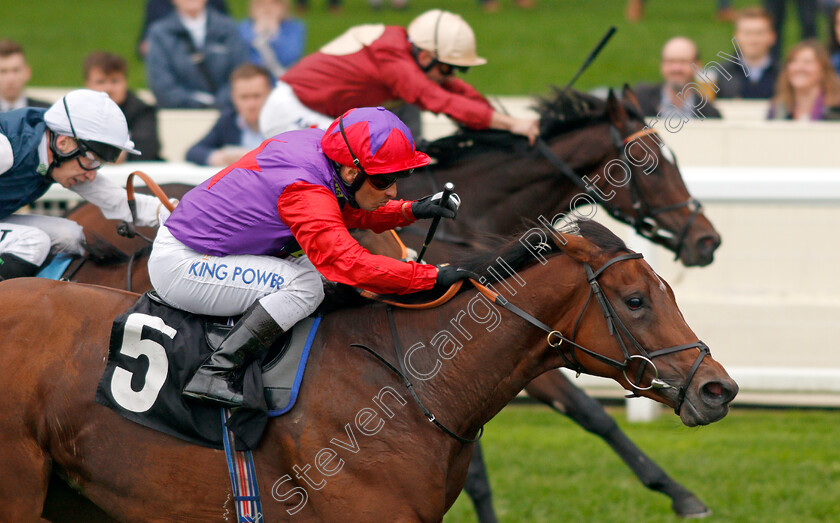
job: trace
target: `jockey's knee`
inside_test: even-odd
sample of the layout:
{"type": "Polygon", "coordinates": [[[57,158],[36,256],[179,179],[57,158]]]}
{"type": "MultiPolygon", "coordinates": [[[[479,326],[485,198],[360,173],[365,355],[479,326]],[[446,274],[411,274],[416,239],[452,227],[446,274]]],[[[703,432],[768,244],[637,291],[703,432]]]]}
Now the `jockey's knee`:
{"type": "Polygon", "coordinates": [[[315,270],[308,270],[297,276],[293,281],[298,293],[308,303],[313,304],[311,314],[321,303],[325,298],[323,281],[319,273],[315,270]]]}
{"type": "Polygon", "coordinates": [[[62,220],[52,225],[50,229],[52,243],[51,250],[53,254],[60,254],[83,255],[85,238],[82,226],[71,220],[62,220]]]}
{"type": "Polygon", "coordinates": [[[8,254],[13,255],[28,263],[38,266],[43,264],[50,252],[51,239],[47,233],[36,227],[18,227],[13,231],[13,236],[9,237],[0,250],[0,254],[8,254]]]}
{"type": "Polygon", "coordinates": [[[319,274],[315,269],[301,271],[287,282],[281,290],[262,297],[259,301],[281,328],[288,331],[294,324],[315,312],[318,307],[324,299],[323,283],[319,274]]]}

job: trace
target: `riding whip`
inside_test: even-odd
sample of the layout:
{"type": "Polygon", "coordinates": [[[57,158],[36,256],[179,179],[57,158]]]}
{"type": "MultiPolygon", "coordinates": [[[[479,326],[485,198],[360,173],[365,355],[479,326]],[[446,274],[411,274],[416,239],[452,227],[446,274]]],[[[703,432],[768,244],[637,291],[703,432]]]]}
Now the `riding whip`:
{"type": "MultiPolygon", "coordinates": [[[[423,245],[417,257],[417,262],[421,261],[428,246],[434,237],[438,225],[442,217],[437,215],[433,220],[431,224],[423,245]]],[[[454,191],[454,186],[451,182],[447,182],[444,186],[443,194],[439,203],[440,206],[445,207],[451,195],[454,191]]]]}
{"type": "Polygon", "coordinates": [[[568,91],[571,87],[595,59],[599,54],[617,30],[615,26],[611,26],[594,49],[590,53],[585,61],[577,72],[565,87],[562,92],[568,91]]]}

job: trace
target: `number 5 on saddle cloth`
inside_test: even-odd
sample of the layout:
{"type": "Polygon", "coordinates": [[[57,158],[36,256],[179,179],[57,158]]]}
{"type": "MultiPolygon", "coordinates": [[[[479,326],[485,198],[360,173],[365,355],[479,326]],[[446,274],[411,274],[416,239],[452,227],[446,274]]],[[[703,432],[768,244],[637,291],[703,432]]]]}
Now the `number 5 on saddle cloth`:
{"type": "MultiPolygon", "coordinates": [[[[112,328],[106,368],[97,388],[96,401],[110,408],[129,420],[198,445],[219,449],[223,449],[222,424],[219,407],[184,399],[181,392],[188,379],[222,340],[232,324],[224,318],[195,315],[170,307],[150,292],[143,295],[133,307],[115,320],[112,328]]],[[[308,355],[320,321],[320,317],[309,317],[300,322],[275,345],[262,362],[255,362],[247,368],[243,381],[245,407],[235,410],[226,425],[236,436],[236,450],[254,449],[258,444],[268,418],[286,413],[294,406],[302,380],[308,355]]]]}

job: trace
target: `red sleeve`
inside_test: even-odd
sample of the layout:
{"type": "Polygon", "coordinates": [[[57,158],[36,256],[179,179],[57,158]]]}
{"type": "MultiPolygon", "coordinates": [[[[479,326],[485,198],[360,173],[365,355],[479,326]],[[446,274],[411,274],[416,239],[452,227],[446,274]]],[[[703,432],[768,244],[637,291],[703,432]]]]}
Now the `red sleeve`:
{"type": "Polygon", "coordinates": [[[372,230],[377,233],[403,226],[408,226],[416,221],[411,211],[411,205],[412,201],[398,200],[391,200],[384,206],[372,212],[353,208],[347,204],[342,211],[342,217],[347,228],[368,229],[372,230]],[[403,204],[407,204],[404,209],[403,204]]]}
{"type": "Polygon", "coordinates": [[[435,113],[443,113],[473,129],[486,129],[490,126],[493,110],[486,100],[464,95],[458,92],[452,92],[429,80],[415,62],[408,48],[401,45],[387,45],[371,46],[383,80],[389,87],[395,97],[435,113]]]}
{"type": "Polygon", "coordinates": [[[357,287],[378,293],[389,293],[404,294],[432,288],[436,280],[437,270],[434,266],[396,260],[385,256],[373,255],[361,246],[349,233],[335,195],[324,187],[299,181],[286,187],[278,200],[278,213],[317,270],[328,280],[357,287]]]}
{"type": "Polygon", "coordinates": [[[486,98],[473,87],[469,84],[459,78],[453,77],[449,77],[442,87],[450,92],[464,96],[490,106],[490,105],[486,98]]]}

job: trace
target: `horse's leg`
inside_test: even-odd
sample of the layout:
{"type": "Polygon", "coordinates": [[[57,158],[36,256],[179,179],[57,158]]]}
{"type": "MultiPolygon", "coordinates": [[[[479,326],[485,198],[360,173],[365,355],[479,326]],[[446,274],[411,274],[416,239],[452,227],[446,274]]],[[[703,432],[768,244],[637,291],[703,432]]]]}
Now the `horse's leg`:
{"type": "Polygon", "coordinates": [[[479,523],[494,523],[497,521],[492,504],[492,494],[490,486],[489,479],[484,461],[480,444],[475,443],[472,458],[469,465],[464,489],[472,501],[476,511],[479,523]]]}
{"type": "Polygon", "coordinates": [[[50,474],[51,461],[37,441],[21,424],[21,415],[7,414],[5,422],[0,422],[0,460],[2,472],[0,476],[0,522],[12,522],[17,523],[39,521],[41,515],[50,474]],[[8,426],[13,424],[18,426],[8,426]]]}
{"type": "Polygon", "coordinates": [[[625,462],[647,488],[663,493],[672,499],[672,508],[677,515],[691,518],[705,517],[711,513],[704,503],[691,492],[671,478],[624,434],[613,419],[604,410],[600,404],[574,385],[560,371],[549,371],[536,378],[525,389],[531,397],[566,415],[586,430],[600,436],[625,462]]]}

